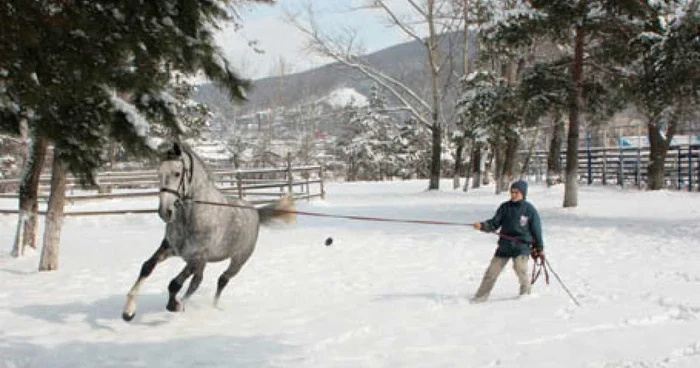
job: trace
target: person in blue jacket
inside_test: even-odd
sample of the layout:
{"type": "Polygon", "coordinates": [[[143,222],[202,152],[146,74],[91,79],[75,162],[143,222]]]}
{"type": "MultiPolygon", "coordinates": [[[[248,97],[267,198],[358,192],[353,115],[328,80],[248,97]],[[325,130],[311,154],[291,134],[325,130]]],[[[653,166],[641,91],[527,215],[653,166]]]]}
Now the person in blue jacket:
{"type": "Polygon", "coordinates": [[[510,188],[510,200],[501,204],[492,219],[486,221],[474,223],[473,228],[490,233],[499,230],[502,235],[498,241],[498,247],[484,275],[481,283],[476,293],[472,298],[472,302],[481,302],[486,301],[499,275],[510,259],[513,259],[513,267],[520,283],[520,295],[530,294],[531,286],[527,271],[528,265],[528,257],[532,256],[535,260],[539,258],[544,259],[543,243],[540,216],[534,206],[526,200],[528,186],[525,181],[520,180],[513,183],[510,188]]]}

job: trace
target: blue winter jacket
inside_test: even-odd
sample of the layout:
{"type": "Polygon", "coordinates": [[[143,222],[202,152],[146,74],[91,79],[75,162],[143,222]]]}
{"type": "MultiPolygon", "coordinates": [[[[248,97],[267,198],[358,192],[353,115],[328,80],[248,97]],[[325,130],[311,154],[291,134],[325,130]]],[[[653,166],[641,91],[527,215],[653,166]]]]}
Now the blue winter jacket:
{"type": "Polygon", "coordinates": [[[500,205],[493,218],[482,223],[482,230],[488,232],[497,231],[500,227],[500,233],[506,236],[517,239],[519,242],[501,237],[498,242],[498,247],[494,256],[501,257],[516,257],[522,255],[526,256],[530,254],[530,245],[532,244],[541,251],[544,246],[542,235],[540,218],[537,211],[533,205],[525,200],[517,202],[507,201],[500,205]]]}

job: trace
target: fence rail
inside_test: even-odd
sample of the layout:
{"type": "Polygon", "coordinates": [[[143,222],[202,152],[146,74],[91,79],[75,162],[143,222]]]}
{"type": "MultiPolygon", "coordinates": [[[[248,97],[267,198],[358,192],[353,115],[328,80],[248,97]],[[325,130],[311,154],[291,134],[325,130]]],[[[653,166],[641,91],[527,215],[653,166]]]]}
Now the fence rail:
{"type": "MultiPolygon", "coordinates": [[[[626,147],[614,148],[592,147],[587,149],[579,149],[578,154],[578,163],[579,175],[581,182],[589,184],[599,183],[604,185],[613,184],[622,186],[631,185],[642,187],[648,182],[649,148],[626,147]]],[[[686,189],[690,191],[696,190],[700,191],[700,145],[677,145],[669,148],[664,164],[666,187],[681,190],[686,189]]],[[[541,181],[546,176],[548,151],[534,151],[531,156],[526,174],[536,177],[536,181],[541,181]]],[[[560,169],[564,170],[566,152],[562,151],[559,157],[560,169]]],[[[527,151],[520,154],[526,155],[527,151]]]]}
{"type": "MultiPolygon", "coordinates": [[[[309,200],[313,198],[325,198],[324,171],[323,166],[291,166],[288,160],[287,166],[280,168],[240,169],[220,169],[212,172],[218,188],[227,197],[243,198],[255,205],[273,202],[283,195],[291,195],[294,200],[309,200]]],[[[67,189],[66,204],[71,205],[77,202],[155,197],[159,194],[156,170],[140,170],[138,171],[114,171],[97,173],[97,187],[82,188],[77,178],[69,177],[67,189]],[[130,192],[114,193],[120,190],[130,190],[130,192]],[[75,194],[78,189],[83,193],[75,194]],[[143,190],[137,192],[132,190],[143,190]]],[[[64,216],[86,216],[132,214],[137,213],[156,213],[157,209],[127,209],[107,211],[65,211],[64,216]]],[[[39,201],[47,201],[49,196],[50,175],[41,175],[39,201]]],[[[18,188],[19,179],[1,179],[0,188],[18,188]]],[[[19,198],[16,189],[11,192],[0,193],[0,198],[19,198]]],[[[18,214],[17,209],[0,209],[0,214],[18,214]]],[[[46,211],[39,211],[39,214],[44,215],[46,211]]]]}

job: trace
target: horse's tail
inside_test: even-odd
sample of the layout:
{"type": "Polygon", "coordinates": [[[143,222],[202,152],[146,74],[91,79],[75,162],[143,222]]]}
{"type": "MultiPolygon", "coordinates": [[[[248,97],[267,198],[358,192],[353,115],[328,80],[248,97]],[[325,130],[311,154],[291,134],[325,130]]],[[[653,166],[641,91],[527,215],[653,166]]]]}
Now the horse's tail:
{"type": "Polygon", "coordinates": [[[274,202],[258,208],[260,223],[264,225],[267,224],[276,219],[282,220],[287,223],[291,223],[296,221],[296,217],[295,206],[291,196],[286,195],[274,202]]]}

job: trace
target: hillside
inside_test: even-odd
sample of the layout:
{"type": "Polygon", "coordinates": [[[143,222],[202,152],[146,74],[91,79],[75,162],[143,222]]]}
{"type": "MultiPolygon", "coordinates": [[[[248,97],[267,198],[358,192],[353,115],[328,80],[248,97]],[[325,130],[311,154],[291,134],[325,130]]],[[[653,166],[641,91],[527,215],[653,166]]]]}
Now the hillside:
{"type": "MultiPolygon", "coordinates": [[[[239,106],[232,105],[225,94],[211,84],[202,84],[193,98],[199,102],[206,103],[223,121],[232,121],[235,116],[242,116],[258,111],[281,107],[292,107],[320,99],[339,88],[351,88],[364,95],[368,95],[370,89],[374,83],[362,74],[336,62],[303,72],[282,76],[265,78],[253,81],[253,89],[249,94],[249,101],[239,106]]],[[[375,68],[391,76],[402,80],[416,90],[421,91],[426,72],[424,47],[418,41],[411,41],[386,48],[366,56],[366,61],[375,68]]],[[[461,44],[460,36],[455,34],[444,38],[443,47],[447,52],[450,44],[457,45],[461,44]]],[[[460,70],[462,65],[453,65],[454,69],[460,70]]]]}

